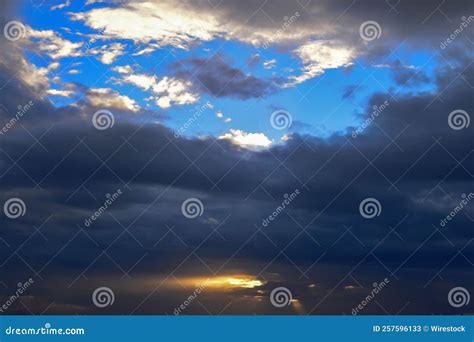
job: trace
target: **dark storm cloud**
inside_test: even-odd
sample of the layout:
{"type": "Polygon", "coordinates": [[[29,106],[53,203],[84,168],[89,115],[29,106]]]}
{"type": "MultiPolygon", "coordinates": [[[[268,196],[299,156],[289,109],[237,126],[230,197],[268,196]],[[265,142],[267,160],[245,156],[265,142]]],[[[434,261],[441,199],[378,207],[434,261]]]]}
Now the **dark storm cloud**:
{"type": "Polygon", "coordinates": [[[217,55],[208,59],[199,58],[195,57],[180,61],[175,66],[177,70],[177,76],[192,80],[194,84],[198,87],[200,91],[208,93],[216,97],[232,97],[242,99],[256,98],[265,96],[275,91],[275,87],[271,80],[260,79],[254,76],[248,75],[241,70],[231,66],[224,61],[222,56],[217,55]]]}

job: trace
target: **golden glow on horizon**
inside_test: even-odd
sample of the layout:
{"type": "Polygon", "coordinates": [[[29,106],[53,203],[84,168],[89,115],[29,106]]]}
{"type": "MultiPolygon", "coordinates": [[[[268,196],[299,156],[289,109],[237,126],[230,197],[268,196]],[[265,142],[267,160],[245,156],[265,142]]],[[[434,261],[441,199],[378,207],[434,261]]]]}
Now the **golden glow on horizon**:
{"type": "Polygon", "coordinates": [[[254,276],[247,275],[243,274],[236,274],[234,275],[228,275],[209,277],[192,277],[182,278],[178,280],[177,284],[187,287],[197,287],[213,289],[218,290],[227,290],[243,288],[247,288],[249,289],[259,287],[264,285],[266,283],[263,281],[258,279],[254,276]]]}
{"type": "Polygon", "coordinates": [[[264,285],[262,281],[255,278],[255,277],[244,275],[234,275],[230,276],[219,276],[208,279],[204,281],[204,286],[208,287],[227,288],[253,288],[258,287],[264,285]]]}

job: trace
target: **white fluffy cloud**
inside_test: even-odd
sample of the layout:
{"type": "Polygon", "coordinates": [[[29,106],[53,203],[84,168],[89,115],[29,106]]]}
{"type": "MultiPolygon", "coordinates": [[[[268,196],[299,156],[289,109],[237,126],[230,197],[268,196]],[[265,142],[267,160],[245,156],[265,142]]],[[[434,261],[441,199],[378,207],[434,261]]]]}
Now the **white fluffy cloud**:
{"type": "Polygon", "coordinates": [[[244,148],[255,149],[267,148],[273,143],[270,139],[262,133],[248,133],[241,130],[234,129],[230,129],[229,132],[218,137],[222,140],[227,140],[234,144],[244,148]]]}
{"type": "Polygon", "coordinates": [[[183,105],[196,103],[199,99],[199,95],[191,91],[192,84],[190,81],[186,81],[176,78],[166,76],[159,80],[156,76],[143,74],[127,74],[119,81],[132,84],[143,90],[152,92],[154,95],[151,97],[160,108],[169,108],[174,105],[183,105]]]}
{"type": "Polygon", "coordinates": [[[135,100],[132,99],[125,95],[121,95],[117,92],[109,88],[92,88],[87,91],[86,95],[86,99],[92,106],[100,108],[111,108],[119,110],[136,112],[140,110],[140,106],[136,104],[135,100]]]}
{"type": "Polygon", "coordinates": [[[53,59],[58,59],[68,57],[78,57],[83,55],[82,51],[79,49],[83,46],[83,42],[72,42],[68,40],[63,38],[56,32],[52,30],[35,30],[29,27],[28,27],[27,31],[27,35],[30,39],[36,43],[35,47],[46,54],[53,59]]]}
{"type": "Polygon", "coordinates": [[[219,24],[214,16],[204,12],[199,15],[177,2],[160,1],[155,3],[147,2],[130,3],[123,7],[99,8],[85,12],[72,14],[73,19],[84,21],[86,25],[96,30],[100,30],[104,36],[111,38],[128,39],[138,42],[154,42],[160,46],[168,45],[185,49],[195,40],[208,41],[214,38],[220,31],[219,24]]]}
{"type": "Polygon", "coordinates": [[[310,42],[299,47],[294,52],[301,60],[303,64],[303,67],[299,76],[290,76],[290,81],[284,86],[293,86],[295,85],[322,74],[328,69],[332,69],[350,66],[357,55],[355,50],[340,43],[332,41],[319,40],[317,41],[310,42]]]}

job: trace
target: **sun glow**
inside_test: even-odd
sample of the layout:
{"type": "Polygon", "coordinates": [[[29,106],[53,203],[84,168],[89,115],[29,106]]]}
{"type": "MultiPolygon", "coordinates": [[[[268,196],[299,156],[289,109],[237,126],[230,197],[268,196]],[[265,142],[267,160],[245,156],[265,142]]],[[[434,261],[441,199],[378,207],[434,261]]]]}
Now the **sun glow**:
{"type": "Polygon", "coordinates": [[[238,274],[236,275],[216,276],[207,278],[203,277],[195,277],[184,280],[181,280],[185,283],[192,284],[193,287],[198,285],[207,288],[207,287],[216,289],[220,289],[224,290],[228,289],[249,288],[253,288],[262,286],[266,283],[264,281],[260,280],[255,277],[247,275],[238,274]]]}

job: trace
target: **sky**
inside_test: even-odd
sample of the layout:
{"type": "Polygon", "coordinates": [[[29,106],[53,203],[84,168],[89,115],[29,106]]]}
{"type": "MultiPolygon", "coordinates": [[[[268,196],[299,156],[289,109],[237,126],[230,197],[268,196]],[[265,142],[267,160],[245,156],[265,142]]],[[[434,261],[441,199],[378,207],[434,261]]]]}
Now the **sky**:
{"type": "Polygon", "coordinates": [[[472,112],[474,80],[474,7],[472,1],[325,1],[209,0],[187,1],[25,0],[1,2],[0,54],[0,202],[4,208],[0,220],[0,308],[2,314],[292,314],[472,314],[473,267],[474,169],[472,112]]]}

